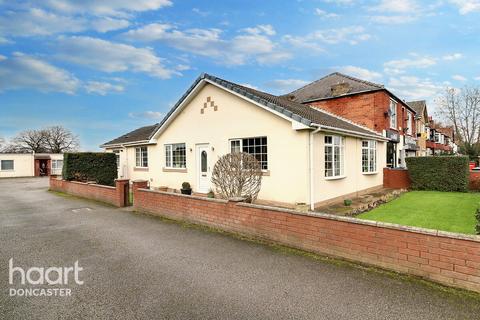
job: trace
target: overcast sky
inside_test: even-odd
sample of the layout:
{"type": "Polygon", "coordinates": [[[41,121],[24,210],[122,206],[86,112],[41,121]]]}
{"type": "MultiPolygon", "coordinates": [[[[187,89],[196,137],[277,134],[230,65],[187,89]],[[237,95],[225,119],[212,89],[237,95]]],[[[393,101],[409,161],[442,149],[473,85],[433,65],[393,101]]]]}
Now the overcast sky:
{"type": "Polygon", "coordinates": [[[0,137],[10,137],[21,130],[59,124],[66,126],[79,135],[83,150],[95,150],[100,144],[137,127],[158,122],[201,72],[205,72],[276,94],[288,92],[336,70],[384,85],[403,99],[428,99],[430,109],[434,109],[435,97],[447,86],[479,85],[480,79],[480,0],[420,1],[409,0],[397,1],[324,0],[310,1],[243,1],[107,0],[99,1],[49,0],[27,1],[0,0],[0,137]]]}

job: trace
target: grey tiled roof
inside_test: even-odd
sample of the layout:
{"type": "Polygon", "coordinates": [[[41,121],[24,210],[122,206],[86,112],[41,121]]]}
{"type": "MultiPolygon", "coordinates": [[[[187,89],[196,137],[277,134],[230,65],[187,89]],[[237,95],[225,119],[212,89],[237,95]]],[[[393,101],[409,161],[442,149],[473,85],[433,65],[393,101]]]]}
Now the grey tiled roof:
{"type": "Polygon", "coordinates": [[[373,131],[332,114],[325,111],[313,108],[309,106],[291,100],[284,96],[277,96],[227,81],[217,77],[206,74],[203,74],[204,78],[208,79],[226,88],[236,92],[259,103],[264,105],[267,107],[280,112],[292,119],[303,123],[310,126],[315,124],[343,130],[351,131],[358,134],[375,135],[380,137],[380,135],[373,131]]]}
{"type": "Polygon", "coordinates": [[[157,126],[157,124],[154,125],[146,126],[137,129],[121,136],[103,144],[104,146],[107,145],[111,145],[127,143],[149,140],[151,135],[153,134],[157,126]]]}
{"type": "Polygon", "coordinates": [[[348,92],[343,95],[346,95],[356,93],[380,90],[385,89],[383,85],[378,84],[363,80],[350,76],[341,73],[335,72],[302,87],[284,96],[291,97],[295,100],[293,101],[302,102],[332,98],[334,97],[331,90],[332,86],[343,83],[348,84],[348,92]]]}
{"type": "Polygon", "coordinates": [[[295,121],[302,123],[307,126],[313,126],[318,125],[342,131],[348,131],[354,134],[373,136],[383,138],[381,135],[369,129],[356,124],[350,121],[329,113],[325,111],[316,109],[309,106],[291,100],[284,96],[277,96],[247,87],[231,82],[205,73],[196,79],[196,80],[172,108],[159,124],[138,129],[105,144],[103,145],[116,144],[146,140],[152,138],[156,131],[163,125],[198,84],[201,80],[208,80],[224,88],[254,101],[295,121]]]}

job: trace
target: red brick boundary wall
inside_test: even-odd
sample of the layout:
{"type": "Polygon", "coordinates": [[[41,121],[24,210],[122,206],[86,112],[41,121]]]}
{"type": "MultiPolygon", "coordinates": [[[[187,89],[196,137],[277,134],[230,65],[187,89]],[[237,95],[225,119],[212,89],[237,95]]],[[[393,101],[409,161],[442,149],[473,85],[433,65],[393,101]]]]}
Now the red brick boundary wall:
{"type": "Polygon", "coordinates": [[[407,169],[391,168],[383,168],[383,184],[385,188],[400,189],[407,189],[411,187],[411,181],[407,169]]]}
{"type": "Polygon", "coordinates": [[[480,191],[480,171],[471,171],[470,174],[470,182],[469,186],[470,190],[475,190],[480,191]]]}
{"type": "Polygon", "coordinates": [[[224,200],[204,198],[136,188],[134,183],[134,208],[139,211],[215,227],[225,230],[257,237],[305,250],[342,258],[426,278],[443,284],[480,292],[480,237],[397,225],[317,213],[304,213],[290,210],[224,200]]]}
{"type": "Polygon", "coordinates": [[[119,207],[124,207],[129,205],[129,180],[115,180],[115,187],[102,185],[71,181],[61,180],[56,177],[58,176],[50,176],[50,190],[74,195],[107,203],[119,207]]]}

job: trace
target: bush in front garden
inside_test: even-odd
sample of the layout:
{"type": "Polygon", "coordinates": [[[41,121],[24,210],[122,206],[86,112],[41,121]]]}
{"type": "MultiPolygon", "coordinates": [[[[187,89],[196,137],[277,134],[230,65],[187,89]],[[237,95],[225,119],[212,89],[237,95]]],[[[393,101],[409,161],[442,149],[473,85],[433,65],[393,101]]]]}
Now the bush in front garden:
{"type": "Polygon", "coordinates": [[[449,156],[437,157],[439,156],[430,156],[428,157],[414,157],[406,158],[407,166],[412,183],[411,188],[417,190],[425,190],[468,192],[469,177],[469,161],[468,157],[449,156]]]}
{"type": "Polygon", "coordinates": [[[114,181],[117,177],[117,170],[116,155],[113,153],[105,153],[83,152],[81,153],[64,153],[64,161],[62,175],[64,180],[89,181],[95,181],[97,184],[114,186],[114,181]]]}

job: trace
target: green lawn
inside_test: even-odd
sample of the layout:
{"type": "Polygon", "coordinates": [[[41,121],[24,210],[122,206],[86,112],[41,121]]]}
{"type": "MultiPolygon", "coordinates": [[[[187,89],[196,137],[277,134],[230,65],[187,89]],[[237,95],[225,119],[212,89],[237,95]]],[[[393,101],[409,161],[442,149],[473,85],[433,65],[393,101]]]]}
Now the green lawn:
{"type": "Polygon", "coordinates": [[[480,193],[474,193],[441,192],[431,191],[412,191],[402,195],[397,199],[382,205],[366,213],[359,215],[358,218],[363,219],[394,223],[403,225],[420,227],[469,234],[475,234],[475,224],[476,226],[475,211],[480,204],[480,193]]]}

